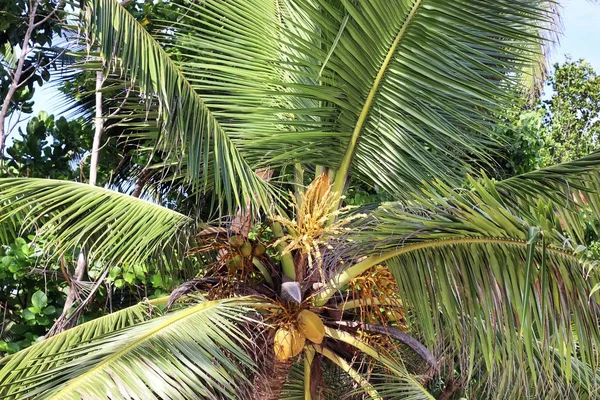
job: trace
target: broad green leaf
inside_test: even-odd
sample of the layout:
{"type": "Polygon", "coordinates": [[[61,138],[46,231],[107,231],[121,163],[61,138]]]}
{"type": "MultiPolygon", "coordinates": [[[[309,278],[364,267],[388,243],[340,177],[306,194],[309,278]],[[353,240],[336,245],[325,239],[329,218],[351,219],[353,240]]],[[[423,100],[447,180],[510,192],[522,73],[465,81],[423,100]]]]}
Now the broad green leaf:
{"type": "Polygon", "coordinates": [[[39,290],[34,293],[33,294],[31,298],[32,305],[39,311],[36,312],[39,312],[46,307],[48,299],[45,293],[39,290]]]}

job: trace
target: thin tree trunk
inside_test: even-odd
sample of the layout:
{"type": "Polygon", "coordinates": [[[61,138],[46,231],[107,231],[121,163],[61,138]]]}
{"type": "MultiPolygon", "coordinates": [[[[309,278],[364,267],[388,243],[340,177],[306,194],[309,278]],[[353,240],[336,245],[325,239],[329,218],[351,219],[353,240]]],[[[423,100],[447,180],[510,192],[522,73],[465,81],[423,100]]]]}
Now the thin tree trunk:
{"type": "Polygon", "coordinates": [[[87,265],[86,258],[82,250],[79,254],[75,272],[72,278],[65,276],[70,287],[62,312],[46,335],[45,337],[51,337],[69,328],[75,324],[78,316],[74,315],[68,315],[76,301],[79,299],[79,292],[77,286],[77,284],[83,280],[87,265]]]}
{"type": "Polygon", "coordinates": [[[31,8],[29,12],[29,18],[28,25],[21,48],[21,52],[18,60],[16,69],[13,76],[10,87],[3,101],[1,110],[0,111],[0,166],[4,156],[4,150],[7,133],[5,127],[6,122],[5,122],[9,107],[13,97],[21,82],[20,81],[22,76],[24,63],[28,49],[33,30],[36,27],[35,20],[38,4],[38,0],[34,0],[31,4],[31,8]]]}
{"type": "MultiPolygon", "coordinates": [[[[52,326],[46,337],[50,337],[74,326],[83,310],[81,306],[72,312],[71,310],[76,300],[80,298],[80,285],[84,278],[87,267],[87,261],[83,249],[79,254],[78,260],[74,274],[70,282],[69,290],[62,313],[52,326]]],[[[103,82],[103,73],[101,69],[96,75],[96,109],[95,132],[91,154],[89,181],[89,185],[95,186],[97,181],[98,159],[99,150],[104,127],[104,121],[102,111],[102,95],[101,91],[103,82]]],[[[93,296],[93,291],[97,290],[100,285],[95,285],[88,297],[93,296]]]]}
{"type": "Polygon", "coordinates": [[[132,197],[139,198],[142,192],[145,185],[150,178],[154,172],[144,169],[140,177],[135,186],[134,192],[132,193],[132,197]]]}
{"type": "Polygon", "coordinates": [[[96,96],[95,131],[91,155],[89,179],[89,184],[95,187],[97,180],[98,160],[100,145],[104,127],[104,122],[102,110],[102,92],[101,92],[103,81],[103,73],[100,69],[96,74],[96,96]]]}

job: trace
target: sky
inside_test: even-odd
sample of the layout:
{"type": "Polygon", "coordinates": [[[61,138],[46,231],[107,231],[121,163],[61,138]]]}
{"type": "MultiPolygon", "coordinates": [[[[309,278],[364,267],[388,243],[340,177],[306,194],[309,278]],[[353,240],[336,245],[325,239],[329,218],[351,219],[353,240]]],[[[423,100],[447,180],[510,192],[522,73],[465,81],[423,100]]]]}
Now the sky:
{"type": "Polygon", "coordinates": [[[600,1],[594,2],[590,0],[562,0],[562,34],[559,42],[552,51],[550,59],[551,63],[564,61],[566,52],[575,60],[581,58],[583,58],[591,64],[596,71],[600,73],[600,1]]]}
{"type": "MultiPolygon", "coordinates": [[[[582,58],[589,62],[596,71],[600,74],[600,0],[561,0],[562,10],[561,16],[562,24],[559,42],[552,49],[550,55],[550,65],[556,62],[564,62],[566,53],[574,60],[582,58]]],[[[39,111],[43,110],[53,113],[59,112],[59,104],[54,101],[56,93],[50,84],[40,89],[37,89],[34,98],[35,102],[33,115],[37,115],[39,111]]],[[[26,121],[20,124],[24,129],[26,121]]]]}

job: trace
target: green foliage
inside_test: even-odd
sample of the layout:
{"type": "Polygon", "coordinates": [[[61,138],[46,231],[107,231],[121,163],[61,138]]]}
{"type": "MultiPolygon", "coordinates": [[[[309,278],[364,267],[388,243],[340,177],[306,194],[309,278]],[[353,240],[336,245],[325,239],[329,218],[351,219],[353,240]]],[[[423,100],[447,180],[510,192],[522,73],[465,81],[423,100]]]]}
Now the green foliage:
{"type": "MultiPolygon", "coordinates": [[[[34,50],[26,56],[21,81],[24,85],[18,89],[13,98],[9,110],[9,114],[17,110],[27,113],[32,113],[32,100],[36,83],[39,87],[45,82],[49,81],[52,67],[56,67],[57,52],[51,48],[54,39],[62,33],[63,26],[59,22],[60,18],[64,17],[64,2],[56,0],[44,0],[39,3],[36,13],[35,24],[42,21],[56,9],[59,11],[34,29],[29,45],[34,50]]],[[[16,56],[14,50],[22,46],[29,19],[29,8],[32,3],[26,0],[0,0],[0,52],[0,98],[4,99],[8,91],[16,63],[16,56]]]]}
{"type": "Polygon", "coordinates": [[[514,101],[512,106],[503,112],[503,122],[495,126],[494,130],[504,139],[504,146],[496,160],[496,166],[491,174],[501,178],[506,178],[556,164],[581,158],[600,147],[600,78],[588,62],[582,59],[575,61],[568,59],[562,64],[555,64],[553,73],[547,80],[548,99],[537,100],[537,104],[529,105],[520,92],[513,93],[514,101]]]}
{"type": "Polygon", "coordinates": [[[68,180],[77,179],[80,173],[77,162],[91,146],[93,131],[91,127],[82,120],[74,120],[68,121],[63,117],[57,118],[42,111],[38,116],[34,117],[27,123],[25,131],[19,129],[19,135],[14,140],[12,145],[7,150],[8,158],[6,164],[9,174],[18,176],[39,177],[68,180]]]}
{"type": "Polygon", "coordinates": [[[60,314],[64,300],[64,285],[57,279],[60,268],[57,264],[41,265],[38,261],[41,253],[38,246],[22,238],[17,238],[13,243],[0,247],[0,310],[3,318],[0,322],[1,331],[0,336],[0,353],[12,353],[28,346],[39,337],[44,335],[51,326],[55,318],[60,314]]]}
{"type": "Polygon", "coordinates": [[[553,73],[548,82],[549,87],[552,92],[552,96],[549,100],[543,101],[543,106],[546,111],[543,123],[546,129],[545,145],[540,153],[543,160],[541,164],[543,166],[569,161],[582,157],[600,147],[600,77],[589,63],[581,59],[574,61],[568,60],[562,64],[555,64],[553,73]]]}
{"type": "MultiPolygon", "coordinates": [[[[75,263],[68,254],[58,259],[50,260],[43,257],[41,251],[47,244],[30,236],[27,240],[18,237],[12,244],[0,246],[0,356],[26,348],[48,332],[54,321],[62,312],[68,286],[65,280],[60,264],[67,268],[75,263]]],[[[155,265],[135,265],[131,267],[111,267],[105,285],[101,287],[96,297],[82,317],[82,321],[94,319],[112,310],[118,310],[131,305],[145,298],[155,298],[163,296],[180,283],[184,279],[176,274],[167,274],[155,265]]],[[[90,268],[89,275],[91,279],[98,279],[102,270],[101,264],[96,263],[90,268]]]]}
{"type": "Polygon", "coordinates": [[[505,140],[505,146],[501,155],[498,159],[499,166],[496,174],[500,177],[509,177],[528,172],[536,169],[540,167],[542,163],[542,158],[541,153],[545,145],[543,133],[545,128],[542,124],[543,118],[545,113],[543,109],[536,109],[530,110],[516,107],[505,112],[505,120],[503,124],[499,124],[495,129],[505,140]]]}
{"type": "MultiPolygon", "coordinates": [[[[110,398],[241,397],[229,385],[250,380],[255,364],[272,364],[263,348],[272,345],[272,332],[247,316],[265,311],[269,326],[292,325],[298,307],[312,307],[327,324],[327,339],[315,351],[315,365],[327,358],[370,394],[377,390],[392,398],[406,398],[415,387],[423,398],[431,395],[403,368],[397,379],[369,377],[369,364],[351,364],[351,360],[376,360],[392,371],[386,352],[362,342],[352,324],[370,320],[361,313],[347,313],[338,302],[348,294],[342,286],[373,267],[389,268],[396,277],[409,331],[423,339],[437,355],[441,372],[460,375],[459,391],[486,397],[533,397],[550,387],[550,396],[590,395],[595,386],[600,329],[590,303],[590,290],[600,280],[584,245],[589,232],[579,219],[584,212],[592,220],[600,215],[599,155],[498,183],[469,177],[469,188],[455,189],[467,172],[495,158],[499,135],[510,140],[511,174],[529,170],[538,164],[540,113],[503,112],[519,71],[540,58],[536,51],[552,18],[550,1],[400,0],[267,0],[186,2],[167,29],[151,30],[153,5],[144,2],[127,6],[145,15],[139,19],[114,0],[88,0],[89,19],[81,22],[82,30],[98,39],[93,55],[108,60],[105,100],[120,141],[124,163],[150,173],[152,200],[128,196],[137,174],[126,172],[118,185],[102,188],[70,182],[25,178],[0,179],[0,223],[18,221],[42,239],[49,259],[86,248],[91,279],[106,273],[111,296],[134,286],[145,292],[168,290],[190,265],[198,272],[204,268],[198,255],[217,258],[204,279],[191,281],[177,293],[205,287],[216,300],[184,306],[162,316],[143,314],[143,305],[87,323],[4,359],[0,373],[1,390],[11,397],[110,398]],[[336,176],[334,190],[349,187],[348,203],[359,205],[391,198],[402,201],[364,208],[353,230],[331,224],[335,211],[314,222],[316,233],[291,226],[284,232],[272,231],[283,243],[297,241],[300,245],[284,255],[271,249],[254,262],[226,268],[237,252],[226,238],[235,223],[210,227],[202,221],[204,211],[185,202],[194,195],[211,197],[215,209],[240,223],[239,210],[251,210],[248,224],[257,226],[276,213],[284,221],[290,180],[283,173],[292,165],[308,166],[317,163],[336,176]],[[298,281],[287,286],[301,288],[302,305],[288,304],[281,289],[282,259],[289,260],[298,281]],[[321,278],[305,254],[312,250],[319,255],[321,278]],[[514,128],[489,129],[501,118],[514,122],[514,128]],[[168,267],[168,277],[154,275],[159,265],[168,267]],[[572,200],[572,190],[581,190],[581,202],[572,200]],[[260,293],[259,301],[235,296],[260,293]],[[262,179],[267,166],[274,177],[262,179]],[[258,344],[251,355],[245,345],[258,344]]],[[[40,319],[53,300],[51,292],[33,287],[24,308],[40,319]]],[[[97,60],[83,67],[84,78],[99,68],[97,60]]],[[[375,336],[373,343],[395,344],[385,336],[375,336]]],[[[0,234],[7,237],[14,227],[0,225],[0,234]]],[[[326,197],[326,188],[315,195],[314,204],[326,197]]],[[[313,375],[305,369],[303,388],[313,375]]],[[[310,220],[316,205],[301,217],[310,220]]]]}

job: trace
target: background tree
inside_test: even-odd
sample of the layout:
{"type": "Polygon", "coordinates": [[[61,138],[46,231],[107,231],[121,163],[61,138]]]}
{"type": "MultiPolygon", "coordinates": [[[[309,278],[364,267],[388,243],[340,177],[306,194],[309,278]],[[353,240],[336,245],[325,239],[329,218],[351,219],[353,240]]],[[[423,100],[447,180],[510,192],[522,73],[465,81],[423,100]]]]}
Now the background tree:
{"type": "Polygon", "coordinates": [[[2,1],[0,17],[0,59],[2,63],[0,70],[0,95],[2,99],[2,105],[0,111],[0,161],[3,157],[6,138],[18,121],[11,124],[6,118],[10,115],[32,112],[32,100],[35,84],[40,86],[50,78],[50,69],[62,55],[62,51],[52,51],[50,47],[56,36],[60,36],[62,28],[61,21],[63,14],[64,3],[60,1],[33,0],[31,1],[24,0],[20,1],[2,1]]]}
{"type": "Polygon", "coordinates": [[[579,158],[599,147],[600,123],[600,78],[590,64],[581,59],[574,61],[568,59],[562,64],[555,64],[553,73],[548,82],[549,88],[552,92],[551,99],[542,102],[546,112],[543,123],[547,130],[544,149],[541,153],[543,161],[542,165],[549,165],[579,158]]]}

